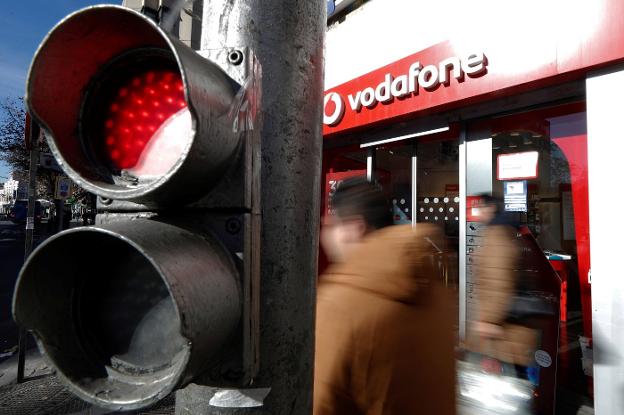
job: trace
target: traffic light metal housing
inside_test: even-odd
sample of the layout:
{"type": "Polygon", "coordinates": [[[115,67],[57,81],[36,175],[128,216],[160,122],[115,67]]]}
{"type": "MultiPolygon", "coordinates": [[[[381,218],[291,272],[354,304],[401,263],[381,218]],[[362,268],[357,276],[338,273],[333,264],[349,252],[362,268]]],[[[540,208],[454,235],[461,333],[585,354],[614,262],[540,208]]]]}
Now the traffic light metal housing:
{"type": "Polygon", "coordinates": [[[69,176],[80,186],[91,192],[110,199],[143,202],[169,203],[203,194],[218,181],[240,144],[240,135],[232,134],[231,109],[236,106],[236,95],[240,86],[217,65],[201,56],[178,40],[170,36],[154,22],[140,13],[118,6],[93,6],[69,15],[47,35],[35,55],[29,72],[25,99],[31,114],[46,133],[52,152],[69,176]],[[184,95],[191,117],[191,126],[173,164],[163,166],[163,171],[135,178],[131,171],[120,172],[105,165],[93,149],[90,113],[107,87],[106,76],[133,75],[134,66],[149,66],[153,60],[167,62],[179,72],[184,86],[184,95]],[[73,62],[69,71],[68,62],[73,62]]]}
{"type": "Polygon", "coordinates": [[[14,301],[18,305],[16,316],[21,324],[33,328],[39,345],[70,389],[83,399],[112,409],[132,409],[156,402],[171,392],[175,386],[189,381],[207,369],[206,365],[230,339],[241,318],[241,299],[235,263],[219,242],[166,223],[138,218],[130,226],[122,221],[96,227],[76,228],[52,237],[32,253],[24,267],[14,301]],[[66,252],[74,252],[75,258],[68,264],[66,252]],[[208,273],[207,278],[187,278],[208,273]]]}
{"type": "MultiPolygon", "coordinates": [[[[26,100],[31,115],[42,127],[58,164],[78,185],[99,196],[96,227],[72,229],[51,237],[32,254],[20,272],[13,301],[14,319],[22,326],[33,329],[38,345],[69,389],[88,402],[117,411],[147,407],[192,380],[213,386],[249,386],[259,369],[260,223],[260,112],[261,68],[252,51],[243,46],[203,51],[203,57],[169,35],[146,16],[119,6],[93,6],[69,15],[47,35],[34,57],[28,77],[26,100]],[[118,166],[100,155],[94,143],[103,138],[97,128],[108,128],[111,120],[101,116],[111,90],[115,90],[115,76],[132,80],[139,70],[149,70],[151,62],[179,73],[185,104],[160,127],[156,135],[183,142],[158,174],[137,174],[137,168],[118,166]]],[[[148,162],[167,155],[168,142],[162,139],[148,157],[148,162]]]]}

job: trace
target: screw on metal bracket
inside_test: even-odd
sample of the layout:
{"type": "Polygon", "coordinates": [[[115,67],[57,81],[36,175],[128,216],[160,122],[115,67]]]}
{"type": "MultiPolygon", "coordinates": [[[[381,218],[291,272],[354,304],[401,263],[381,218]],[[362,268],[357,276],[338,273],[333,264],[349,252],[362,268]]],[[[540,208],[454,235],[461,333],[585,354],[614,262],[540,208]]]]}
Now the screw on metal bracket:
{"type": "Polygon", "coordinates": [[[114,201],[111,199],[103,197],[99,197],[100,203],[107,206],[111,204],[114,201]]]}
{"type": "Polygon", "coordinates": [[[229,52],[228,57],[228,61],[233,65],[240,65],[243,61],[244,57],[242,52],[238,50],[233,50],[229,52]]]}
{"type": "Polygon", "coordinates": [[[242,225],[240,221],[236,218],[231,218],[226,221],[226,229],[228,233],[233,234],[237,234],[242,229],[242,225]]]}

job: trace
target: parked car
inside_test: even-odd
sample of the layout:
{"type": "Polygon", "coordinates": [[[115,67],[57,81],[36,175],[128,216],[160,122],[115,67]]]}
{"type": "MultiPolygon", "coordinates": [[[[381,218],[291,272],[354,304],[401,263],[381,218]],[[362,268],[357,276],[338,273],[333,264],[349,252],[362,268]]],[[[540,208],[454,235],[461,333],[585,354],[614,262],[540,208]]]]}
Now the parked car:
{"type": "MultiPolygon", "coordinates": [[[[9,220],[15,223],[25,223],[26,221],[28,209],[28,200],[16,200],[10,210],[9,215],[9,220]]],[[[40,202],[36,200],[35,205],[35,223],[39,223],[41,222],[43,210],[40,202]]]]}

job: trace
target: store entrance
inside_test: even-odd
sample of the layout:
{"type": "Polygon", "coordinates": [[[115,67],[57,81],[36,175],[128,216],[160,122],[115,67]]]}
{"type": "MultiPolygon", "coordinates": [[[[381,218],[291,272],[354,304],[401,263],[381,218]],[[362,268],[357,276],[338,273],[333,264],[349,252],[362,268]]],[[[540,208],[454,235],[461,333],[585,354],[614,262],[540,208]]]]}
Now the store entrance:
{"type": "MultiPolygon", "coordinates": [[[[541,414],[560,414],[577,413],[581,407],[593,407],[591,340],[591,293],[589,273],[589,228],[587,182],[587,145],[586,118],[583,102],[475,122],[468,124],[465,143],[466,173],[466,209],[462,238],[467,254],[461,272],[461,290],[465,296],[460,319],[467,339],[482,339],[484,319],[501,327],[512,327],[528,332],[521,340],[510,340],[502,334],[503,340],[507,341],[498,356],[504,361],[527,367],[527,376],[538,384],[537,411],[541,414]],[[503,248],[507,242],[499,237],[495,242],[486,240],[487,229],[500,235],[504,229],[514,229],[518,248],[515,262],[503,248]],[[530,297],[536,304],[553,306],[547,314],[546,308],[520,311],[521,299],[530,297]],[[487,217],[488,203],[498,205],[497,218],[487,217]],[[526,360],[519,353],[505,353],[514,350],[532,349],[531,355],[526,360]],[[524,347],[523,343],[536,343],[531,347],[524,347]],[[530,334],[535,334],[534,340],[529,340],[530,334]]],[[[490,353],[498,350],[492,346],[490,353]]]]}
{"type": "Polygon", "coordinates": [[[376,147],[374,155],[374,175],[387,191],[392,204],[394,224],[405,224],[430,223],[438,226],[444,236],[442,245],[438,246],[438,254],[436,260],[441,280],[446,286],[457,292],[459,287],[459,207],[460,203],[459,192],[459,147],[458,134],[452,132],[376,147]]]}

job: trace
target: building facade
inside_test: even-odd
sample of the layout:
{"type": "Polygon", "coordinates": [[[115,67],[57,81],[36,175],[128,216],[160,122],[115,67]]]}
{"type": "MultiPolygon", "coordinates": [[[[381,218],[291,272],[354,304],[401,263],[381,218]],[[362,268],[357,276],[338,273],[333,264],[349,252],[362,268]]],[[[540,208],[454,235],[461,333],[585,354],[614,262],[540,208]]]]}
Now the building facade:
{"type": "Polygon", "coordinates": [[[8,178],[0,192],[0,201],[3,203],[10,203],[15,200],[22,199],[27,199],[27,194],[28,188],[27,183],[23,180],[16,180],[15,174],[11,173],[8,178]]]}

